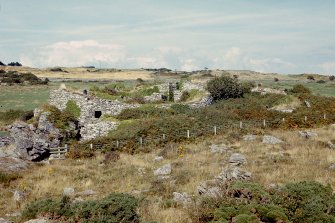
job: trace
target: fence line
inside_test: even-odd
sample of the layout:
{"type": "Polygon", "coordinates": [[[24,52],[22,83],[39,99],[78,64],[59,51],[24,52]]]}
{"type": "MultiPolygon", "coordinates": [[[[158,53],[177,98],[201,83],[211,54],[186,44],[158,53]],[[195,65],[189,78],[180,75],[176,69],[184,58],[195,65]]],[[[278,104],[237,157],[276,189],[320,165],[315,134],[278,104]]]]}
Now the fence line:
{"type": "MultiPolygon", "coordinates": [[[[64,147],[62,147],[50,148],[49,151],[50,154],[53,155],[53,159],[65,159],[65,155],[68,151],[69,150],[67,145],[66,143],[64,147]]],[[[93,145],[91,145],[91,148],[93,148],[93,145]]]]}
{"type": "MultiPolygon", "coordinates": [[[[205,124],[201,127],[198,127],[194,129],[189,129],[187,128],[175,130],[173,135],[169,135],[165,133],[160,132],[155,136],[138,136],[138,139],[134,138],[119,140],[121,139],[115,140],[110,143],[95,143],[94,147],[99,149],[104,147],[117,148],[121,148],[125,146],[131,142],[135,145],[137,144],[141,147],[148,145],[152,143],[157,144],[174,141],[192,140],[198,137],[209,135],[213,135],[215,136],[228,130],[237,130],[241,131],[246,130],[253,128],[263,128],[263,129],[275,127],[290,120],[295,121],[299,119],[307,124],[322,120],[327,120],[335,122],[335,114],[325,114],[321,115],[312,115],[300,117],[295,117],[294,115],[290,117],[281,117],[271,120],[267,119],[263,119],[258,121],[250,120],[231,121],[227,123],[218,125],[218,124],[213,125],[205,124]]],[[[91,149],[93,146],[91,143],[91,149]]]]}

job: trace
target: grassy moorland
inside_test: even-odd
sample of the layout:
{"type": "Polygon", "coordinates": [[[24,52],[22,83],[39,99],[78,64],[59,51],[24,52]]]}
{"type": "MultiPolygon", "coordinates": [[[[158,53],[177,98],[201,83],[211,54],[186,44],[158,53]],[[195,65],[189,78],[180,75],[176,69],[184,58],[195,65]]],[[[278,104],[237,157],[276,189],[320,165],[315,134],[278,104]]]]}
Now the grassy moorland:
{"type": "MultiPolygon", "coordinates": [[[[335,150],[329,148],[329,142],[334,143],[335,101],[333,97],[334,89],[333,82],[319,83],[297,78],[276,81],[272,78],[251,80],[266,86],[289,89],[287,95],[263,95],[247,92],[241,97],[220,101],[205,108],[193,109],[185,105],[175,103],[169,108],[160,108],[166,102],[160,102],[122,111],[120,115],[103,117],[104,119],[120,122],[118,129],[112,131],[106,136],[84,143],[69,141],[70,149],[66,160],[56,160],[32,165],[28,170],[17,174],[0,173],[0,217],[10,213],[21,212],[21,217],[11,217],[16,223],[38,217],[47,217],[56,222],[105,222],[109,220],[113,222],[148,222],[187,223],[233,222],[237,223],[256,222],[318,222],[335,222],[335,198],[333,194],[335,187],[335,171],[328,167],[335,163],[335,150]],[[246,158],[247,162],[239,168],[253,173],[249,182],[228,182],[222,186],[223,196],[209,199],[198,194],[197,187],[200,183],[214,178],[231,166],[228,160],[232,153],[242,153],[246,158]],[[154,175],[154,171],[165,164],[171,164],[172,170],[168,178],[163,180],[154,175]],[[190,197],[190,204],[185,206],[173,200],[173,192],[187,193],[190,197]],[[271,145],[262,142],[263,135],[271,135],[281,139],[283,143],[271,145]],[[105,151],[116,151],[121,156],[116,161],[106,162],[105,151]],[[210,146],[223,144],[230,149],[221,153],[211,153],[210,146]],[[13,200],[13,190],[19,190],[25,194],[25,198],[18,202],[13,200]],[[317,133],[315,137],[307,138],[300,135],[298,130],[307,130],[317,133]],[[76,193],[70,198],[62,195],[65,187],[74,188],[76,193]],[[256,139],[252,141],[243,140],[243,135],[254,134],[256,139]],[[294,108],[294,113],[284,113],[277,110],[294,108]],[[95,191],[89,196],[79,193],[89,189],[95,191]],[[139,136],[144,139],[143,146],[138,143],[139,136]],[[308,100],[312,107],[308,108],[305,104],[304,100],[308,100]],[[302,87],[295,84],[307,85],[311,91],[302,87]],[[157,161],[156,156],[162,156],[163,160],[157,161]],[[213,126],[218,128],[215,136],[213,130],[213,126]],[[115,141],[121,143],[117,148],[115,141]],[[262,126],[265,119],[267,126],[262,126]],[[185,133],[190,130],[190,137],[185,133]],[[162,133],[167,137],[162,140],[162,133]]],[[[121,83],[110,82],[98,83],[70,82],[66,86],[76,89],[88,88],[98,96],[111,99],[125,96],[136,100],[155,91],[152,86],[155,82],[128,81],[121,83]]],[[[0,98],[4,101],[5,110],[12,109],[11,104],[26,102],[25,106],[30,109],[46,102],[49,90],[57,88],[60,83],[52,83],[48,86],[31,87],[27,86],[5,86],[0,92],[6,92],[7,97],[0,98]],[[38,95],[40,99],[33,106],[31,100],[38,95]],[[6,102],[7,98],[14,98],[13,102],[6,102]]],[[[194,81],[205,82],[210,78],[200,76],[194,77],[194,81]]],[[[245,75],[244,82],[252,79],[245,75]]],[[[12,117],[14,113],[2,113],[12,117]]],[[[57,111],[58,118],[63,112],[57,111]]]]}

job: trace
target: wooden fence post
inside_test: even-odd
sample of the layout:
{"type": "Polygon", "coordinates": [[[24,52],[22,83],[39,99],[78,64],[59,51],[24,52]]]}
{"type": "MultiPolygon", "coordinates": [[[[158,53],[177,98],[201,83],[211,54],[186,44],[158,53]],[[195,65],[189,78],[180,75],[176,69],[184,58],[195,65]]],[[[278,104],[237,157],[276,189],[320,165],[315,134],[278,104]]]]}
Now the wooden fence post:
{"type": "Polygon", "coordinates": [[[164,133],[163,135],[163,140],[167,139],[166,138],[166,135],[164,133]]]}
{"type": "Polygon", "coordinates": [[[263,123],[263,127],[266,127],[266,120],[264,118],[263,123]]]}
{"type": "Polygon", "coordinates": [[[217,135],[217,128],[218,127],[214,126],[214,135],[217,135]]]}
{"type": "Polygon", "coordinates": [[[119,148],[119,141],[117,139],[116,143],[116,147],[119,148]]]}
{"type": "Polygon", "coordinates": [[[243,127],[243,124],[241,120],[240,122],[240,129],[244,128],[243,127]]]}
{"type": "Polygon", "coordinates": [[[327,118],[325,113],[323,117],[325,120],[327,118]]]}
{"type": "Polygon", "coordinates": [[[143,142],[143,138],[141,136],[139,142],[140,140],[140,146],[142,147],[143,142]]]}
{"type": "Polygon", "coordinates": [[[190,132],[191,131],[187,130],[187,138],[190,138],[190,132]]]}
{"type": "Polygon", "coordinates": [[[307,122],[307,116],[304,117],[305,122],[307,122]]]}

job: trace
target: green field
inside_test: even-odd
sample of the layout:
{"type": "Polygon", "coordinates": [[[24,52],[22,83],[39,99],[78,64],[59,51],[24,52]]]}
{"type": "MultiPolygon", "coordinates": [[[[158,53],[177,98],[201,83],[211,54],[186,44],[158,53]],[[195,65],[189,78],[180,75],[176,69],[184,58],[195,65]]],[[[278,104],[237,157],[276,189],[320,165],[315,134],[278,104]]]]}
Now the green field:
{"type": "Polygon", "coordinates": [[[264,87],[278,88],[285,89],[291,89],[294,85],[298,84],[302,84],[307,87],[311,90],[312,94],[317,95],[326,96],[330,96],[335,97],[335,82],[327,82],[322,84],[314,82],[303,81],[297,80],[285,80],[277,82],[276,82],[272,80],[258,80],[256,81],[262,83],[264,87]]]}
{"type": "MultiPolygon", "coordinates": [[[[19,110],[32,110],[35,108],[48,102],[49,98],[50,91],[59,87],[62,82],[52,82],[48,85],[23,86],[0,86],[0,111],[5,111],[10,109],[19,110]]],[[[65,82],[66,86],[75,89],[89,89],[93,86],[97,85],[100,86],[108,84],[110,82],[65,82]]]]}

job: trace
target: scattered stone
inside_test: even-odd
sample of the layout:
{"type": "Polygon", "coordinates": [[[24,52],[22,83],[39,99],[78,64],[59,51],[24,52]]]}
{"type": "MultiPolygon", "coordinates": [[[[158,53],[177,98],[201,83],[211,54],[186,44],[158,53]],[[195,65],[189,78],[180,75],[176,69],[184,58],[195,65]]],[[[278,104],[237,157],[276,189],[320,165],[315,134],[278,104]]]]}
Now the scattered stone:
{"type": "Polygon", "coordinates": [[[76,193],[76,195],[81,196],[90,196],[95,195],[98,193],[90,189],[80,192],[76,193]]]}
{"type": "Polygon", "coordinates": [[[335,149],[335,145],[332,141],[328,141],[327,144],[328,148],[333,149],[335,149]]]}
{"type": "Polygon", "coordinates": [[[174,201],[183,205],[184,207],[191,203],[192,201],[191,197],[186,193],[182,192],[184,193],[173,192],[173,201],[174,201]]]}
{"type": "Polygon", "coordinates": [[[219,145],[214,144],[209,147],[212,154],[213,153],[224,153],[230,150],[230,148],[225,144],[223,143],[219,145]]]}
{"type": "Polygon", "coordinates": [[[307,131],[299,131],[299,135],[302,137],[307,138],[317,137],[319,135],[315,132],[307,131]]]}
{"type": "Polygon", "coordinates": [[[243,138],[244,141],[253,141],[257,139],[257,136],[252,134],[247,134],[249,135],[244,135],[243,138]]]}
{"type": "Polygon", "coordinates": [[[0,223],[14,223],[11,221],[7,220],[3,218],[0,218],[0,223]]]}
{"type": "Polygon", "coordinates": [[[73,199],[72,203],[79,203],[84,202],[84,199],[81,197],[77,197],[73,199]]]}
{"type": "Polygon", "coordinates": [[[311,108],[311,105],[309,101],[305,100],[304,102],[307,108],[311,108]]]}
{"type": "Polygon", "coordinates": [[[249,180],[251,177],[251,173],[246,171],[241,170],[237,167],[233,168],[230,168],[226,170],[225,170],[218,175],[215,179],[219,180],[222,182],[230,181],[235,180],[249,180]]]}
{"type": "Polygon", "coordinates": [[[154,175],[156,176],[163,175],[170,175],[172,171],[172,167],[171,164],[167,164],[163,166],[154,171],[154,175]]]}
{"type": "Polygon", "coordinates": [[[270,135],[264,135],[263,138],[262,143],[267,144],[272,144],[272,145],[284,143],[284,141],[282,141],[282,140],[270,135]]]}
{"type": "Polygon", "coordinates": [[[75,189],[70,187],[66,187],[65,189],[64,187],[63,194],[64,196],[68,196],[71,197],[75,195],[75,189]]]}
{"type": "Polygon", "coordinates": [[[329,168],[331,170],[335,170],[335,163],[334,163],[330,165],[329,168]]]}
{"type": "Polygon", "coordinates": [[[138,171],[137,169],[139,175],[142,176],[144,176],[146,173],[145,168],[141,167],[139,169],[138,167],[138,171]]]}
{"type": "Polygon", "coordinates": [[[45,219],[32,219],[30,220],[23,223],[47,223],[49,222],[45,219]]]}
{"type": "Polygon", "coordinates": [[[246,163],[246,159],[245,156],[239,153],[234,153],[230,156],[229,161],[230,164],[238,166],[246,163]]]}
{"type": "Polygon", "coordinates": [[[163,156],[156,156],[154,159],[154,161],[159,162],[163,160],[164,159],[163,156]]]}
{"type": "Polygon", "coordinates": [[[261,93],[261,95],[271,94],[275,94],[286,95],[288,94],[283,90],[270,88],[264,88],[260,86],[258,86],[256,87],[252,89],[251,88],[251,92],[257,92],[261,93]]]}
{"type": "Polygon", "coordinates": [[[117,128],[118,127],[118,123],[116,122],[104,121],[98,120],[100,121],[92,121],[91,119],[91,122],[85,122],[85,123],[84,127],[83,125],[80,131],[81,139],[83,141],[85,141],[93,139],[97,137],[103,136],[108,134],[108,132],[117,128]]]}
{"type": "Polygon", "coordinates": [[[26,194],[20,191],[16,190],[13,192],[13,200],[18,203],[22,202],[25,198],[26,196],[26,194]]]}
{"type": "Polygon", "coordinates": [[[20,217],[21,216],[21,212],[16,212],[12,213],[6,214],[6,217],[20,217]]]}
{"type": "Polygon", "coordinates": [[[221,187],[220,189],[218,181],[214,180],[211,180],[200,183],[197,187],[197,190],[198,194],[205,197],[209,197],[216,198],[221,196],[222,192],[221,187]]]}

